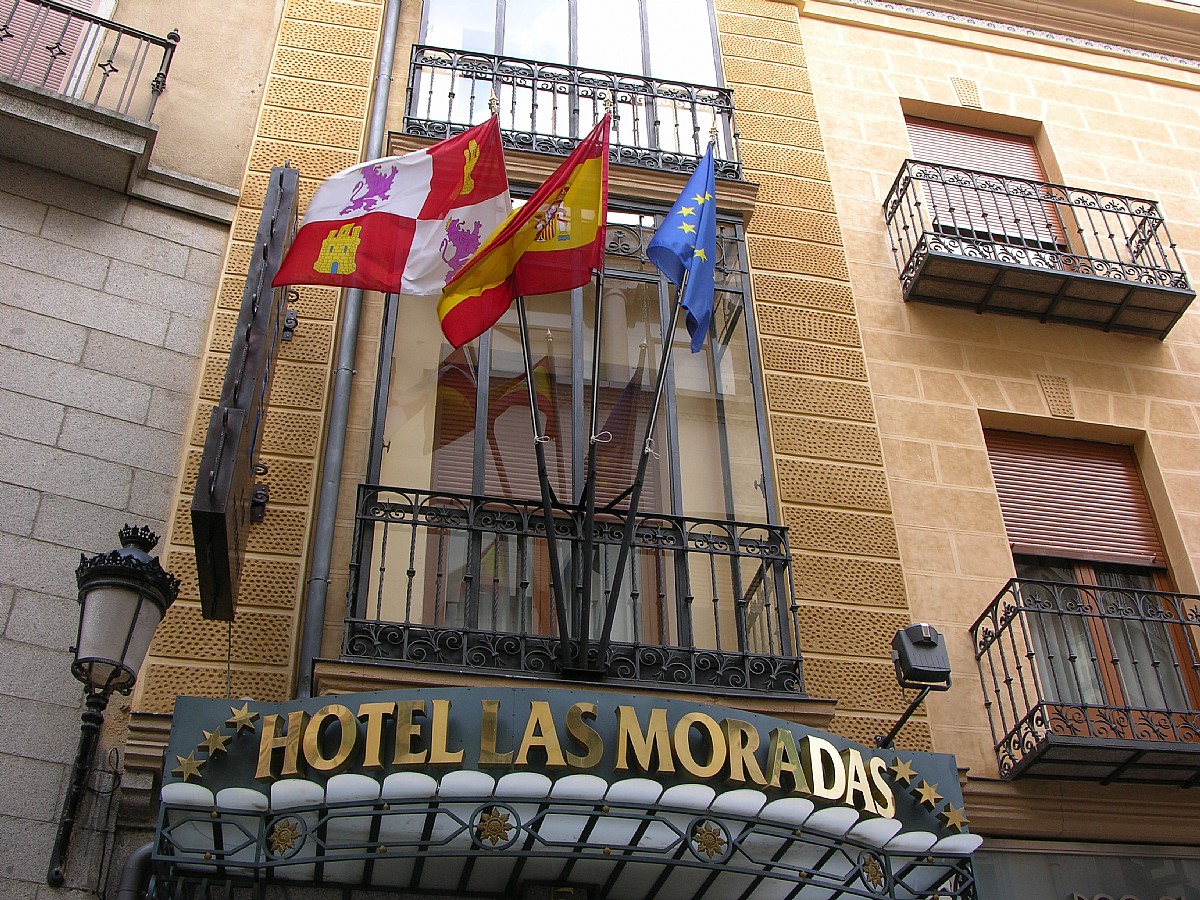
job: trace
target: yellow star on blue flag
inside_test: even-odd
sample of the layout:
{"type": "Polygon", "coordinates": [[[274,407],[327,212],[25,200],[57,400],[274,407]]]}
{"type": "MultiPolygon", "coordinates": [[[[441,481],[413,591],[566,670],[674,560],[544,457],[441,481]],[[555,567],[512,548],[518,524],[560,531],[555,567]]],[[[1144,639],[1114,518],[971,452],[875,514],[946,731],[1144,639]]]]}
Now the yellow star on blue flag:
{"type": "Polygon", "coordinates": [[[691,352],[699,352],[710,327],[714,295],[716,246],[715,179],[713,149],[711,144],[671,210],[648,245],[646,252],[649,259],[673,283],[681,287],[683,294],[681,302],[686,314],[686,322],[691,338],[691,352]]]}

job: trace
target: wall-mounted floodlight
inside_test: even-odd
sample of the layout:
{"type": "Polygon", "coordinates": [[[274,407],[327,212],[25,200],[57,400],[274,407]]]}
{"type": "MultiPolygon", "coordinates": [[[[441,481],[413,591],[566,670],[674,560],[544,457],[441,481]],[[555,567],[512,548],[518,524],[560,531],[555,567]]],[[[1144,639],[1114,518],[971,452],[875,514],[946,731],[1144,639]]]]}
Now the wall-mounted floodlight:
{"type": "Polygon", "coordinates": [[[876,748],[891,748],[896,737],[903,726],[914,713],[930,691],[945,691],[951,687],[951,668],[942,635],[931,625],[918,623],[899,630],[892,640],[892,658],[898,683],[903,689],[916,689],[920,691],[888,734],[876,738],[876,748]]]}

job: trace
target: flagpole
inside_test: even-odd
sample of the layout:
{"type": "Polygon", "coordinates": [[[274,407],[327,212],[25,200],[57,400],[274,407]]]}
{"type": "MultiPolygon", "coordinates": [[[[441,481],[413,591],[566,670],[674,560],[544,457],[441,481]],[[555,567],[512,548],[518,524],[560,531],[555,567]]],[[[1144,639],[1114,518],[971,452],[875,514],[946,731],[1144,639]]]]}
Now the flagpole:
{"type": "MultiPolygon", "coordinates": [[[[587,647],[590,629],[590,610],[592,598],[591,562],[594,549],[596,462],[598,437],[597,430],[599,403],[600,365],[602,346],[603,289],[604,276],[602,268],[595,271],[596,303],[593,331],[592,398],[589,429],[589,444],[587,456],[587,468],[581,503],[584,509],[583,530],[583,557],[579,569],[582,585],[578,623],[578,634],[580,650],[579,668],[587,668],[587,647]]],[[[604,669],[603,656],[596,661],[599,667],[604,669]]]]}
{"type": "Polygon", "coordinates": [[[557,615],[562,665],[568,667],[571,661],[571,650],[556,542],[552,493],[545,456],[544,439],[540,433],[531,348],[529,339],[527,315],[524,296],[518,296],[515,301],[517,309],[531,415],[533,439],[543,510],[550,569],[551,588],[557,615]]]}
{"type": "Polygon", "coordinates": [[[669,327],[663,336],[663,347],[641,453],[634,481],[630,491],[629,502],[622,538],[606,605],[605,616],[598,647],[598,659],[604,661],[609,646],[621,584],[630,553],[636,530],[636,520],[649,457],[652,453],[653,434],[665,387],[667,371],[673,349],[675,331],[681,310],[689,273],[685,270],[682,282],[677,289],[672,307],[669,327]]]}

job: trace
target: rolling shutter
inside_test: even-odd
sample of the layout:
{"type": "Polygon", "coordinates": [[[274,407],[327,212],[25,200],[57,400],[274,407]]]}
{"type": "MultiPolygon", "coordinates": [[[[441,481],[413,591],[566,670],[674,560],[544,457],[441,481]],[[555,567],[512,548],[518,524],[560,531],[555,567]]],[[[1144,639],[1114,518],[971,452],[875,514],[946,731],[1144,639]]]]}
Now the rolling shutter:
{"type": "Polygon", "coordinates": [[[1130,447],[985,429],[984,434],[1007,533],[1014,553],[1164,566],[1166,559],[1134,456],[1130,447]]]}
{"type": "MultiPolygon", "coordinates": [[[[62,91],[78,60],[78,48],[87,23],[51,8],[21,0],[11,7],[6,4],[0,15],[8,17],[0,22],[10,34],[0,45],[0,74],[21,82],[33,84],[57,92],[62,91]]],[[[86,12],[95,12],[97,4],[94,0],[58,0],[65,5],[86,12]]]]}
{"type": "MultiPolygon", "coordinates": [[[[987,188],[995,179],[969,177],[970,184],[964,185],[930,183],[928,192],[942,230],[1017,239],[1024,243],[1066,245],[1065,231],[1054,205],[1008,193],[998,193],[987,188]]],[[[1032,138],[907,116],[905,120],[914,156],[919,161],[984,173],[1045,182],[1046,176],[1032,138]]]]}

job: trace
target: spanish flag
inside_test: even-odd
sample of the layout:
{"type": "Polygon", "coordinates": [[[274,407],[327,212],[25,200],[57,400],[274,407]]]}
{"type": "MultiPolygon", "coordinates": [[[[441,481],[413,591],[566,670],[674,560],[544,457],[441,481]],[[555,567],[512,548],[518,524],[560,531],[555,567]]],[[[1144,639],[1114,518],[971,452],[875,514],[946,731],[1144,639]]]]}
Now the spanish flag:
{"type": "Polygon", "coordinates": [[[518,296],[552,293],[583,286],[603,263],[607,201],[610,118],[607,114],[524,205],[512,212],[447,284],[437,306],[443,332],[450,344],[458,348],[490,329],[518,296]]]}

